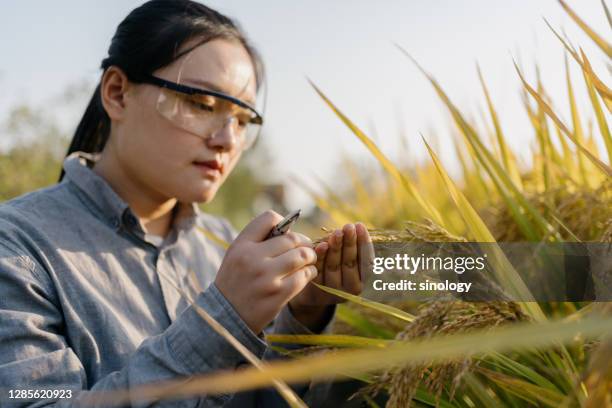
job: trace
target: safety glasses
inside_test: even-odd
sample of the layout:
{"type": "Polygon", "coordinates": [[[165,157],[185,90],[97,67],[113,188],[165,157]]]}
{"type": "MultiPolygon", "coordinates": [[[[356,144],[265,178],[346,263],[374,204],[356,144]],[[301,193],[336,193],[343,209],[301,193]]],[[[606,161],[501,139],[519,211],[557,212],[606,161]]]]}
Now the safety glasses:
{"type": "Polygon", "coordinates": [[[236,138],[239,146],[243,149],[247,149],[252,146],[260,131],[264,118],[249,104],[234,97],[219,92],[197,88],[173,82],[151,75],[146,75],[138,81],[157,86],[160,90],[156,105],[157,111],[175,125],[189,132],[204,138],[209,137],[229,124],[233,134],[236,138]]]}

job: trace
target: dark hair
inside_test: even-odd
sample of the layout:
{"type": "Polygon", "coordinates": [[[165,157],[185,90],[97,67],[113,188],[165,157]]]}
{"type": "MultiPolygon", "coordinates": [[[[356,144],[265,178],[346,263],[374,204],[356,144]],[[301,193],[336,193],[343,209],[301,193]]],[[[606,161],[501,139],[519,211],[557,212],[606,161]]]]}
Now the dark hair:
{"type": "MultiPolygon", "coordinates": [[[[112,65],[121,68],[130,81],[138,83],[143,76],[169,64],[200,45],[217,38],[222,38],[239,41],[243,45],[253,61],[256,76],[257,90],[259,90],[264,76],[263,62],[258,52],[250,43],[237,23],[224,15],[202,4],[189,0],[151,0],[131,11],[119,25],[112,39],[108,52],[108,56],[102,60],[101,67],[103,72],[112,65]],[[179,53],[180,46],[190,39],[201,39],[195,45],[179,53]]],[[[102,104],[99,83],[77,127],[66,155],[76,151],[95,153],[102,151],[109,136],[110,128],[110,120],[102,104]]],[[[63,168],[59,180],[62,180],[64,173],[63,168]]]]}

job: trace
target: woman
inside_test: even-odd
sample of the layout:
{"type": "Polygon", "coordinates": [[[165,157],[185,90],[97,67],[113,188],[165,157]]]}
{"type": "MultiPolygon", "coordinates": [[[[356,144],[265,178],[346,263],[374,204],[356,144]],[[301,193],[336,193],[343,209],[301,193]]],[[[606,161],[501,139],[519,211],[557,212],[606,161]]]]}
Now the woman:
{"type": "MultiPolygon", "coordinates": [[[[312,280],[353,293],[361,291],[360,269],[371,260],[371,243],[364,225],[347,225],[315,248],[307,237],[293,232],[266,240],[267,233],[283,217],[271,211],[262,213],[237,235],[225,220],[200,212],[196,203],[210,201],[254,139],[263,120],[254,105],[263,74],[261,59],[232,20],[202,5],[186,0],[153,0],[132,11],[119,26],[102,65],[103,76],[78,126],[65,161],[60,184],[24,195],[0,206],[0,362],[1,406],[38,406],[42,402],[74,407],[91,390],[129,389],[140,384],[235,367],[244,363],[242,356],[201,319],[180,293],[187,293],[253,353],[262,357],[267,350],[261,332],[274,320],[273,330],[280,333],[322,332],[333,317],[335,299],[307,284],[312,280]],[[217,242],[219,237],[231,243],[227,251],[217,242]]],[[[214,406],[226,404],[232,396],[222,395],[167,402],[168,406],[214,406]]],[[[133,401],[131,406],[150,406],[150,401],[133,401]]],[[[249,405],[268,404],[254,396],[249,405]]]]}

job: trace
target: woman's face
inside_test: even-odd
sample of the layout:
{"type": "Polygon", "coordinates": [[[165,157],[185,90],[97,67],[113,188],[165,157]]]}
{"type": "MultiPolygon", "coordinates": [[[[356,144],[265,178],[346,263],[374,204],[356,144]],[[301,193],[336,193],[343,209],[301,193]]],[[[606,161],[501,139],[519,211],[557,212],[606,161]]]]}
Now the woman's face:
{"type": "MultiPolygon", "coordinates": [[[[158,112],[157,103],[161,89],[153,85],[139,84],[130,88],[126,95],[124,116],[118,138],[114,141],[120,164],[139,185],[159,195],[162,200],[174,198],[184,202],[209,202],[235,166],[242,152],[239,139],[232,126],[227,123],[207,134],[198,135],[180,128],[158,112]]],[[[222,39],[215,39],[199,46],[171,64],[154,72],[157,77],[194,87],[218,91],[254,104],[256,93],[256,82],[252,60],[244,47],[238,42],[222,39]]],[[[189,42],[183,45],[182,50],[192,46],[196,42],[189,42]]]]}

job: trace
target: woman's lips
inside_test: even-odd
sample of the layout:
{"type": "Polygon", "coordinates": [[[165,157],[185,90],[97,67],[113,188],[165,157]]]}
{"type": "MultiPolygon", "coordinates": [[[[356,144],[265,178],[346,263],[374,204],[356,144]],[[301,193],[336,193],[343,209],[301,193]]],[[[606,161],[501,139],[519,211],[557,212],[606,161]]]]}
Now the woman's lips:
{"type": "Polygon", "coordinates": [[[213,161],[196,161],[192,163],[196,166],[203,176],[211,178],[216,178],[220,177],[223,172],[223,164],[220,162],[212,160],[213,161]]]}

